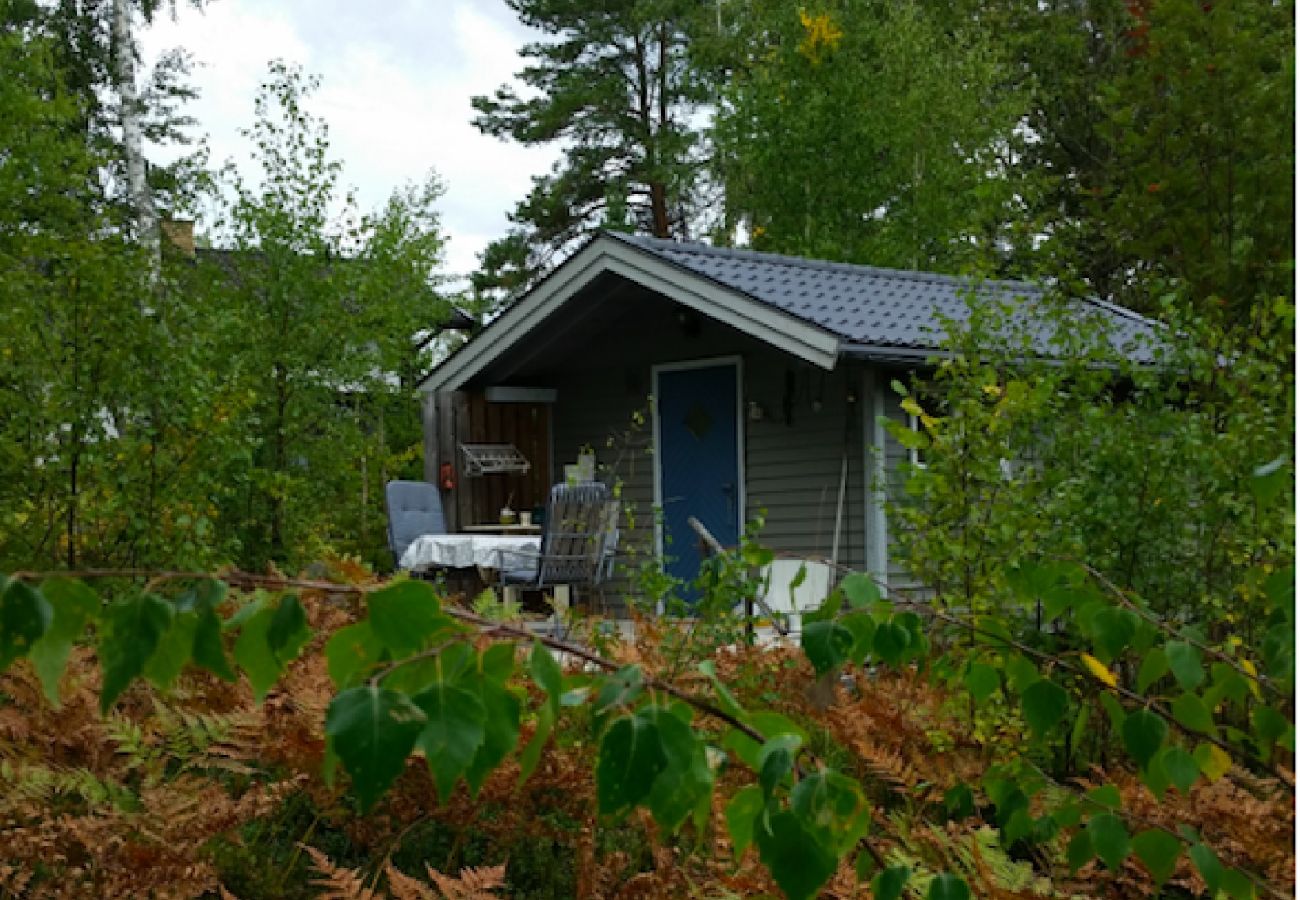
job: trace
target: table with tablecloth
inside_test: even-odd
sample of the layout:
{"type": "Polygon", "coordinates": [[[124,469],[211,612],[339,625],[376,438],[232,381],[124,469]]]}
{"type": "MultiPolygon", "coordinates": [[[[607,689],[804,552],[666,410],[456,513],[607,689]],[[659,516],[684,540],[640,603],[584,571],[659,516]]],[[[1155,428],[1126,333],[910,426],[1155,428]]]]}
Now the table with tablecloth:
{"type": "Polygon", "coordinates": [[[401,568],[415,571],[440,567],[465,569],[472,568],[496,569],[501,566],[504,552],[507,566],[519,564],[519,557],[511,557],[511,553],[536,554],[540,551],[541,537],[536,535],[451,534],[428,534],[416,538],[402,555],[400,562],[401,568]]]}

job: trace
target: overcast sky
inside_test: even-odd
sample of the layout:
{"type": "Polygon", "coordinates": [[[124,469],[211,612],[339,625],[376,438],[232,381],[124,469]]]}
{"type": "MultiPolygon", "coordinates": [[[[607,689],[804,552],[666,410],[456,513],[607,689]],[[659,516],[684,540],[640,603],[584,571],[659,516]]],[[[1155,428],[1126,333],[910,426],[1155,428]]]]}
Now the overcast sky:
{"type": "Polygon", "coordinates": [[[202,96],[187,107],[208,137],[214,166],[229,158],[244,164],[249,147],[237,130],[251,123],[255,91],[273,57],[298,63],[324,81],[308,108],[329,123],[333,154],[345,163],[343,184],[355,187],[363,212],[378,208],[395,187],[407,181],[421,181],[430,168],[436,169],[448,188],[440,206],[449,243],[446,266],[451,274],[464,274],[475,268],[477,252],[507,229],[506,213],[528,192],[531,176],[546,172],[556,155],[550,148],[528,149],[482,135],[471,124],[471,96],[490,93],[521,65],[516,50],[531,37],[502,0],[389,0],[377,4],[328,0],[214,0],[201,12],[179,4],[176,22],[164,14],[140,35],[146,64],[167,48],[182,46],[192,53],[198,66],[192,80],[202,96]]]}

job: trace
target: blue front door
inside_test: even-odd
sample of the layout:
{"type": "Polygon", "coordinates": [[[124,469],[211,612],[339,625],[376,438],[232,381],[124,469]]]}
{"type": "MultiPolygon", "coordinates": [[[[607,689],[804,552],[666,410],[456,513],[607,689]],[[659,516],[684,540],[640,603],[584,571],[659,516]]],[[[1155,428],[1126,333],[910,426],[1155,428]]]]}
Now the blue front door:
{"type": "MultiPolygon", "coordinates": [[[[693,515],[725,546],[737,545],[740,533],[741,499],[737,394],[738,366],[730,362],[690,368],[659,370],[655,387],[659,442],[657,449],[663,516],[663,545],[666,572],[690,584],[698,575],[701,558],[698,539],[686,521],[693,515]]],[[[685,599],[694,601],[697,593],[688,589],[685,599]]]]}

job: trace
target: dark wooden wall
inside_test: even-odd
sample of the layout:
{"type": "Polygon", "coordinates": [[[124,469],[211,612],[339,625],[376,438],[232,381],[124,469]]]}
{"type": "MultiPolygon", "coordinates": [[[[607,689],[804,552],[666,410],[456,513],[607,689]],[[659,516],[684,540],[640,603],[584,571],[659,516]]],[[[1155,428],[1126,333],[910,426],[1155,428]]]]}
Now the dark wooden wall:
{"type": "Polygon", "coordinates": [[[545,505],[551,484],[550,434],[551,414],[549,404],[507,403],[488,403],[480,392],[456,392],[439,396],[438,458],[443,461],[454,461],[456,472],[456,490],[443,496],[455,528],[470,524],[494,523],[508,499],[511,507],[518,511],[545,505]],[[460,443],[507,443],[515,445],[531,464],[530,472],[522,475],[492,474],[469,478],[465,473],[465,460],[459,450],[460,443]]]}

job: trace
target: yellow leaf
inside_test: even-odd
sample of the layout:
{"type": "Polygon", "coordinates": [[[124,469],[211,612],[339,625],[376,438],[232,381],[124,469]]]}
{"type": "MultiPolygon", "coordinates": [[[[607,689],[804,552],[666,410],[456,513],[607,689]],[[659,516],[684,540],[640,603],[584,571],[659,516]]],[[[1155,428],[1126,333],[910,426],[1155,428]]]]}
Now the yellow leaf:
{"type": "Polygon", "coordinates": [[[1250,677],[1248,685],[1252,693],[1257,699],[1262,700],[1262,693],[1258,681],[1258,675],[1257,670],[1253,662],[1248,659],[1242,659],[1240,662],[1241,667],[1250,677]]]}
{"type": "Polygon", "coordinates": [[[924,412],[917,402],[912,397],[906,397],[900,402],[900,406],[905,412],[918,417],[924,415],[924,412]]]}
{"type": "Polygon", "coordinates": [[[1197,749],[1195,756],[1201,770],[1211,783],[1216,781],[1230,770],[1232,763],[1231,759],[1227,753],[1215,744],[1203,743],[1197,749]]]}
{"type": "Polygon", "coordinates": [[[1092,675],[1110,687],[1117,687],[1117,682],[1116,676],[1102,663],[1097,659],[1091,655],[1086,653],[1081,653],[1081,658],[1085,666],[1092,675]]]}
{"type": "Polygon", "coordinates": [[[982,390],[988,395],[994,397],[1000,396],[1002,393],[1002,388],[996,384],[989,384],[983,386],[982,390]]]}

